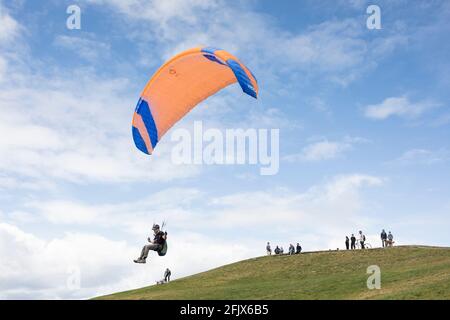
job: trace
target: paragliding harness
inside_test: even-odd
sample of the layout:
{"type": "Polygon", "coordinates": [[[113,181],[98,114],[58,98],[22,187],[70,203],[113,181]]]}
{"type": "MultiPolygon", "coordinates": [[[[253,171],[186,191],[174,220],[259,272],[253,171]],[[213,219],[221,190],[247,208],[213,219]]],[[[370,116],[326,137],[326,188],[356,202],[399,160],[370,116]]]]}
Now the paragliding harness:
{"type": "Polygon", "coordinates": [[[167,232],[163,232],[165,233],[165,239],[164,243],[161,248],[157,252],[159,256],[165,256],[167,252],[168,247],[167,242],[167,232]]]}
{"type": "MultiPolygon", "coordinates": [[[[168,247],[167,242],[167,231],[164,232],[165,237],[164,242],[162,246],[157,252],[159,256],[165,256],[167,252],[168,247]]],[[[161,229],[165,227],[166,223],[164,220],[161,227],[161,229]]]]}

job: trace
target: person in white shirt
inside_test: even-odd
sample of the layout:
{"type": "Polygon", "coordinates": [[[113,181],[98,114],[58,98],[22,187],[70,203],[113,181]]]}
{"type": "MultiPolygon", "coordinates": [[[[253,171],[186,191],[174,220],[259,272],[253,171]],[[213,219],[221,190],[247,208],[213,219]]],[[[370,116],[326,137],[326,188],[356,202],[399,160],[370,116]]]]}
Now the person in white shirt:
{"type": "Polygon", "coordinates": [[[266,249],[267,255],[271,255],[272,251],[271,249],[270,242],[267,242],[266,249]]]}
{"type": "Polygon", "coordinates": [[[361,249],[365,249],[365,245],[364,244],[366,239],[365,236],[362,232],[363,231],[359,231],[359,235],[360,235],[359,239],[361,247],[361,249]]]}

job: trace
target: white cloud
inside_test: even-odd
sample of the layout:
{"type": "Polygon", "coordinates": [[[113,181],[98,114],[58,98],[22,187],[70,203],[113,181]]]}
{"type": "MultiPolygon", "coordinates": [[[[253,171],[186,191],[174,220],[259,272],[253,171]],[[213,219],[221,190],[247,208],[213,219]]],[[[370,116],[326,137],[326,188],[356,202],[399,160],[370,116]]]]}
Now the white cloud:
{"type": "MultiPolygon", "coordinates": [[[[408,40],[403,31],[393,27],[390,33],[370,40],[365,39],[365,24],[358,19],[333,20],[310,26],[306,29],[296,33],[287,31],[280,28],[277,21],[253,10],[250,3],[241,3],[239,9],[225,1],[214,1],[210,2],[201,0],[186,2],[178,0],[164,1],[116,1],[92,0],[87,3],[109,6],[133,22],[148,23],[150,33],[134,32],[129,34],[139,45],[143,45],[150,39],[162,44],[156,48],[165,59],[187,48],[205,45],[220,46],[240,57],[265,80],[276,79],[279,74],[294,76],[301,72],[303,78],[316,75],[344,86],[353,81],[389,53],[408,40]],[[276,61],[284,61],[281,65],[276,61]],[[367,61],[373,62],[367,66],[367,61]]],[[[142,60],[148,59],[146,50],[141,50],[143,55],[142,60]]]]}
{"type": "Polygon", "coordinates": [[[0,82],[4,81],[6,74],[8,65],[7,64],[7,60],[0,56],[0,82]]]}
{"type": "Polygon", "coordinates": [[[362,10],[360,9],[365,9],[366,6],[367,8],[368,2],[367,0],[338,0],[337,3],[342,6],[348,6],[355,9],[362,10]]]}
{"type": "Polygon", "coordinates": [[[286,53],[292,62],[294,62],[298,65],[311,64],[325,70],[339,71],[360,64],[368,49],[365,41],[359,37],[361,31],[355,20],[348,19],[343,21],[328,21],[321,24],[310,27],[307,33],[297,35],[290,39],[285,39],[286,53]]]}
{"type": "Polygon", "coordinates": [[[90,61],[94,61],[109,54],[110,46],[109,44],[100,41],[96,39],[90,39],[85,36],[84,38],[80,37],[60,35],[55,38],[54,43],[55,45],[69,50],[73,52],[83,58],[90,61]]]}
{"type": "Polygon", "coordinates": [[[449,161],[450,159],[450,151],[445,149],[434,150],[422,149],[412,149],[405,152],[398,158],[388,163],[392,164],[413,165],[433,165],[449,161]]]}
{"type": "Polygon", "coordinates": [[[410,101],[408,97],[404,96],[400,97],[394,97],[386,98],[382,103],[373,105],[369,105],[365,107],[365,116],[369,118],[377,120],[381,120],[386,119],[392,116],[396,116],[410,118],[419,116],[433,108],[434,108],[440,105],[436,103],[431,101],[420,101],[414,103],[410,101]]]}
{"type": "Polygon", "coordinates": [[[314,220],[319,215],[337,214],[342,211],[349,217],[358,211],[361,202],[359,191],[363,186],[377,186],[383,183],[383,179],[366,175],[355,174],[335,177],[325,184],[312,187],[304,193],[297,193],[290,190],[278,190],[247,192],[215,197],[209,197],[209,201],[203,201],[209,194],[195,189],[171,188],[153,194],[147,198],[141,198],[137,201],[126,202],[111,204],[97,204],[91,205],[70,200],[40,201],[29,201],[24,204],[22,211],[28,211],[35,212],[35,216],[57,225],[95,225],[107,229],[119,227],[123,231],[135,236],[148,232],[149,226],[152,222],[166,220],[170,222],[171,228],[178,230],[189,230],[200,233],[206,228],[210,233],[214,228],[223,229],[238,225],[247,228],[269,224],[281,219],[289,223],[301,222],[305,219],[312,219],[311,224],[319,222],[314,220]]]}
{"type": "Polygon", "coordinates": [[[6,121],[2,121],[2,125],[1,129],[3,134],[0,137],[0,145],[3,148],[28,148],[34,150],[54,150],[63,146],[63,141],[61,141],[56,131],[44,126],[29,124],[25,124],[18,126],[13,123],[6,121]]]}
{"type": "Polygon", "coordinates": [[[332,199],[336,199],[340,198],[346,194],[353,193],[361,187],[366,186],[378,186],[383,183],[383,179],[378,177],[368,175],[360,174],[353,174],[351,175],[344,175],[338,176],[333,179],[331,183],[327,184],[325,189],[327,190],[326,194],[328,198],[332,199]]]}
{"type": "MultiPolygon", "coordinates": [[[[75,183],[102,182],[133,182],[166,181],[188,177],[199,173],[199,167],[173,165],[170,160],[169,144],[160,144],[152,157],[141,155],[132,144],[130,120],[139,93],[131,91],[132,83],[126,78],[117,78],[110,76],[98,76],[95,70],[82,68],[68,71],[60,67],[43,68],[35,56],[32,72],[29,62],[25,66],[17,61],[28,60],[27,54],[28,46],[22,39],[17,39],[18,33],[23,27],[3,11],[1,17],[6,23],[1,25],[3,38],[14,41],[14,45],[3,48],[0,52],[0,80],[5,77],[2,73],[9,72],[8,81],[0,81],[0,165],[0,188],[24,189],[49,188],[54,183],[60,181],[69,181],[75,183]],[[25,50],[17,50],[10,52],[19,46],[23,46],[25,50]],[[14,66],[14,70],[7,70],[10,66],[14,66]]],[[[58,45],[79,51],[78,53],[89,59],[94,59],[110,45],[87,38],[77,38],[60,36],[54,41],[58,45]]]]}
{"type": "Polygon", "coordinates": [[[119,279],[127,271],[123,267],[123,257],[131,256],[133,251],[125,242],[112,241],[97,235],[81,234],[67,234],[60,238],[45,240],[23,231],[12,225],[0,223],[0,251],[2,258],[0,265],[0,298],[5,299],[20,297],[33,299],[44,298],[77,298],[84,297],[92,291],[92,287],[113,283],[119,279]],[[71,267],[77,267],[81,272],[81,290],[72,290],[67,285],[70,276],[69,272],[71,267]]]}
{"type": "Polygon", "coordinates": [[[340,154],[347,150],[351,147],[349,144],[336,142],[323,141],[307,146],[304,150],[303,159],[309,161],[314,161],[321,160],[332,159],[336,157],[340,154]]]}
{"type": "Polygon", "coordinates": [[[334,141],[324,140],[312,143],[304,147],[300,153],[288,155],[284,157],[284,160],[291,162],[304,161],[309,162],[314,161],[318,161],[334,159],[342,156],[346,152],[352,149],[356,143],[361,143],[367,140],[360,138],[347,137],[341,141],[334,141]]]}
{"type": "Polygon", "coordinates": [[[128,81],[121,79],[101,79],[88,72],[81,71],[73,78],[65,78],[64,75],[51,78],[44,78],[30,75],[26,81],[3,86],[0,92],[0,153],[9,155],[0,158],[0,172],[10,176],[14,174],[24,179],[39,180],[43,183],[57,179],[80,183],[88,181],[164,181],[191,176],[199,170],[194,167],[173,165],[170,160],[169,146],[161,143],[154,155],[148,158],[136,151],[132,141],[130,130],[130,121],[135,100],[124,92],[128,81]]]}
{"type": "Polygon", "coordinates": [[[14,18],[9,15],[6,9],[0,1],[0,45],[7,43],[11,41],[18,36],[21,30],[21,26],[20,25],[14,18]]]}
{"type": "Polygon", "coordinates": [[[360,211],[367,205],[362,195],[363,187],[379,186],[383,184],[384,179],[368,175],[354,174],[338,176],[324,184],[312,187],[302,193],[295,192],[283,189],[269,192],[249,192],[225,196],[212,199],[213,208],[209,209],[208,228],[217,228],[226,230],[230,228],[237,229],[242,232],[251,234],[257,230],[262,243],[265,237],[273,242],[286,243],[300,241],[306,250],[320,250],[327,249],[329,241],[341,241],[342,236],[353,231],[367,228],[374,220],[360,211]]]}
{"type": "Polygon", "coordinates": [[[164,1],[152,0],[148,1],[144,0],[87,0],[85,2],[100,5],[110,5],[120,12],[129,16],[135,19],[142,19],[149,20],[162,25],[173,19],[178,20],[192,24],[197,22],[198,12],[217,7],[218,1],[212,0],[193,0],[188,2],[181,0],[170,0],[164,1]]]}
{"type": "Polygon", "coordinates": [[[8,70],[12,60],[16,60],[18,53],[22,51],[18,46],[17,41],[20,37],[24,29],[9,13],[9,12],[0,0],[0,84],[5,81],[10,79],[12,75],[8,75],[8,70]]]}
{"type": "Polygon", "coordinates": [[[75,226],[78,225],[95,225],[110,228],[120,226],[121,229],[133,235],[139,235],[148,231],[149,229],[148,225],[155,221],[161,221],[165,219],[169,221],[176,221],[181,225],[195,219],[189,209],[194,201],[199,201],[203,194],[196,189],[180,188],[170,188],[153,193],[147,197],[140,197],[139,200],[112,204],[88,204],[70,200],[29,201],[24,203],[24,210],[32,210],[40,218],[57,225],[75,226]]]}

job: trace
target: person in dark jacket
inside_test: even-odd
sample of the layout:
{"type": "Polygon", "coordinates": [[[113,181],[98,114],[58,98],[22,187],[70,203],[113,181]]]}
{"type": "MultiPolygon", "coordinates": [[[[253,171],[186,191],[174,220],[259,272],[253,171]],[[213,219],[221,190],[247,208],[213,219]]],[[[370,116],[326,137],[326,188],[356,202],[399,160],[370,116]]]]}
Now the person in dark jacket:
{"type": "Polygon", "coordinates": [[[154,237],[152,241],[150,237],[149,236],[148,241],[150,244],[144,246],[138,259],[132,260],[136,263],[146,263],[146,261],[149,251],[152,250],[157,252],[161,250],[163,247],[165,243],[166,239],[166,233],[160,230],[160,229],[159,225],[155,224],[154,224],[152,229],[154,234],[154,237]]]}
{"type": "Polygon", "coordinates": [[[381,237],[382,245],[383,248],[386,247],[387,234],[386,233],[384,229],[383,229],[380,236],[381,237]]]}
{"type": "Polygon", "coordinates": [[[171,272],[169,268],[166,268],[166,270],[164,274],[164,281],[166,282],[170,282],[170,280],[171,272]]]}
{"type": "Polygon", "coordinates": [[[354,234],[352,234],[351,239],[351,250],[355,250],[356,248],[356,236],[355,238],[354,234]]]}
{"type": "Polygon", "coordinates": [[[297,243],[296,248],[296,254],[300,254],[302,250],[302,248],[299,243],[297,243]]]}
{"type": "Polygon", "coordinates": [[[350,248],[350,240],[348,236],[346,236],[345,245],[346,245],[346,249],[349,250],[350,248]]]}
{"type": "Polygon", "coordinates": [[[274,251],[276,255],[280,254],[280,249],[277,245],[274,251]]]}

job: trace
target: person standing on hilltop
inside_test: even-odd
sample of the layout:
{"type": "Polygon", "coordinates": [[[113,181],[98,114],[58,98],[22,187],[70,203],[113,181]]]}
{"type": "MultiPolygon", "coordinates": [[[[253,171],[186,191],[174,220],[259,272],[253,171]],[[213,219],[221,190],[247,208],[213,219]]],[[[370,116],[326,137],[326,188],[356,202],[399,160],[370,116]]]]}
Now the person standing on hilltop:
{"type": "Polygon", "coordinates": [[[391,232],[390,230],[387,237],[388,237],[388,245],[392,247],[394,242],[393,240],[394,238],[392,233],[391,232]]]}
{"type": "Polygon", "coordinates": [[[353,233],[351,236],[351,250],[355,250],[356,248],[356,238],[353,233]]]}
{"type": "Polygon", "coordinates": [[[350,240],[348,236],[346,236],[345,244],[346,248],[346,250],[349,250],[350,246],[350,240]]]}
{"type": "Polygon", "coordinates": [[[300,254],[302,250],[302,248],[299,243],[297,243],[296,248],[296,254],[300,254]]]}
{"type": "Polygon", "coordinates": [[[295,248],[293,244],[290,244],[289,249],[289,255],[294,255],[295,253],[295,248]]]}
{"type": "Polygon", "coordinates": [[[266,251],[267,255],[271,255],[272,251],[271,249],[270,242],[267,242],[266,249],[266,251]]]}
{"type": "Polygon", "coordinates": [[[166,270],[164,274],[164,281],[167,282],[165,283],[170,282],[170,280],[171,272],[169,268],[166,268],[166,270]]]}
{"type": "Polygon", "coordinates": [[[361,249],[365,249],[365,242],[366,238],[364,234],[363,235],[362,231],[359,231],[359,235],[360,235],[359,239],[361,247],[361,249]]]}
{"type": "Polygon", "coordinates": [[[382,246],[383,248],[387,246],[386,239],[387,241],[387,235],[384,229],[383,229],[380,236],[382,241],[382,246]]]}

